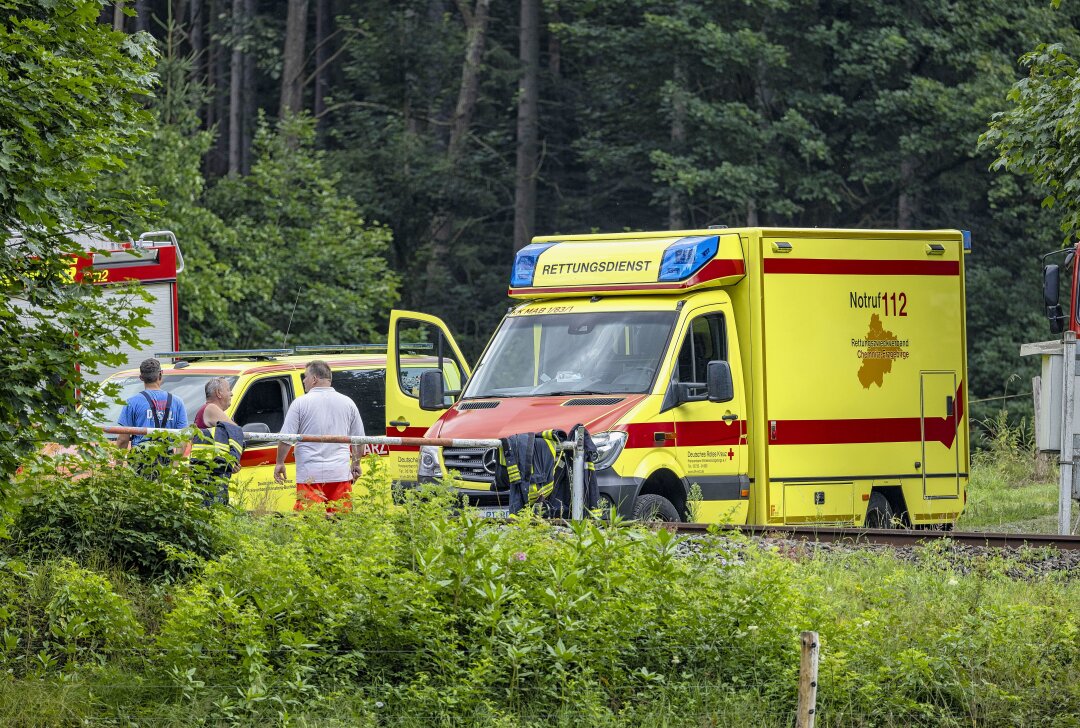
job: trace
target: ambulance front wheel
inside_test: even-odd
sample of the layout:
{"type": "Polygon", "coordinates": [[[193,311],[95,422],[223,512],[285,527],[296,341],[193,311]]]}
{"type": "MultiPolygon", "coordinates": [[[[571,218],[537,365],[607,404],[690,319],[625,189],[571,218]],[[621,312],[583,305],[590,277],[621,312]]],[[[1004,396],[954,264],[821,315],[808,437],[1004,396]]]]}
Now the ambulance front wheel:
{"type": "Polygon", "coordinates": [[[634,505],[633,515],[636,520],[646,522],[681,522],[682,520],[678,511],[670,501],[662,496],[655,494],[644,494],[637,498],[634,505]]]}

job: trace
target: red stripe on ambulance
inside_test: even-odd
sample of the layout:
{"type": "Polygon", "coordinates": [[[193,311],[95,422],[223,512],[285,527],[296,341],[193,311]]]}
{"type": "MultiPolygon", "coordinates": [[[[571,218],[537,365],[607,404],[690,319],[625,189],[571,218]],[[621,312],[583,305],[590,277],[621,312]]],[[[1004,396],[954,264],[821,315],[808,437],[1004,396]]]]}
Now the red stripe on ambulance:
{"type": "Polygon", "coordinates": [[[769,274],[855,275],[959,275],[960,265],[958,261],[888,260],[816,259],[769,258],[764,260],[764,273],[769,274]]]}

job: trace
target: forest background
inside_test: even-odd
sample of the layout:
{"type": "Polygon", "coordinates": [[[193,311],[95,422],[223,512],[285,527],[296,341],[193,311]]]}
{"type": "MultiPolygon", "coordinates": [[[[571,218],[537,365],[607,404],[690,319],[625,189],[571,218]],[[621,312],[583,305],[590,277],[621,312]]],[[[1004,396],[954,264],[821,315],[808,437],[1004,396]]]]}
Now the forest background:
{"type": "MultiPolygon", "coordinates": [[[[127,33],[144,31],[159,39],[161,82],[151,103],[156,129],[117,186],[153,185],[161,202],[131,228],[173,228],[190,265],[181,280],[181,333],[185,348],[276,346],[378,340],[392,304],[443,316],[471,358],[477,355],[503,313],[512,254],[536,234],[772,224],[822,227],[963,228],[973,231],[974,248],[966,262],[970,395],[973,400],[1010,396],[1011,405],[1031,408],[1026,381],[1036,363],[1019,358],[1019,344],[1050,338],[1043,314],[1039,256],[1063,242],[1060,213],[1039,181],[1005,169],[991,170],[999,151],[984,136],[994,115],[1008,109],[1007,93],[1030,72],[1018,59],[1042,43],[1060,43],[1069,54],[1080,49],[1075,8],[1053,8],[1044,0],[140,0],[134,6],[105,6],[101,21],[127,33]]],[[[976,418],[1007,401],[999,399],[975,407],[976,418]]]]}

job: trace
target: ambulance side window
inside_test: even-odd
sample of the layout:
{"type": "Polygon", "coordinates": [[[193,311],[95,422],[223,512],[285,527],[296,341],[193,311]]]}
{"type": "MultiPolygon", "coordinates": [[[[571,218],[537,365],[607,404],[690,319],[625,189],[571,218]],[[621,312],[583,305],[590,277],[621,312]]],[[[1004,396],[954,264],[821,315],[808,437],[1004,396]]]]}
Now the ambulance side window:
{"type": "Polygon", "coordinates": [[[351,398],[359,409],[365,432],[368,436],[381,436],[385,434],[385,369],[374,369],[342,370],[333,372],[332,386],[337,391],[351,398]]]}
{"type": "MultiPolygon", "coordinates": [[[[439,327],[428,322],[409,320],[409,327],[398,329],[398,359],[399,385],[402,392],[410,397],[419,398],[419,382],[421,374],[427,371],[442,371],[445,391],[459,391],[463,385],[463,369],[452,348],[439,327]]],[[[453,397],[447,396],[447,405],[453,404],[453,397]]]]}
{"type": "Polygon", "coordinates": [[[271,432],[279,432],[284,420],[285,413],[293,397],[292,384],[288,377],[274,377],[258,380],[248,387],[234,413],[235,422],[242,427],[254,422],[266,423],[271,432]]]}
{"type": "Polygon", "coordinates": [[[727,359],[724,317],[720,312],[697,317],[692,321],[679,354],[677,380],[686,383],[701,383],[703,387],[706,380],[708,361],[727,359]]]}

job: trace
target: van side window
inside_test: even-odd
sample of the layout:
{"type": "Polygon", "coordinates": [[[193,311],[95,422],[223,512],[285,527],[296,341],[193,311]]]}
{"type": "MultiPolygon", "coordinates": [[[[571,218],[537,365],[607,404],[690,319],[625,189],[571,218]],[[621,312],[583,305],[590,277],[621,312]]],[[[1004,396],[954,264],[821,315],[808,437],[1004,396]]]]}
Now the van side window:
{"type": "Polygon", "coordinates": [[[701,383],[703,387],[706,380],[708,362],[715,360],[727,360],[724,315],[718,312],[697,317],[692,321],[678,357],[678,381],[688,383],[701,383]]]}
{"type": "Polygon", "coordinates": [[[385,436],[385,369],[359,369],[357,370],[333,370],[332,386],[338,392],[347,396],[355,402],[359,410],[366,435],[371,436],[385,436]]]}
{"type": "Polygon", "coordinates": [[[292,384],[287,377],[274,377],[258,380],[248,387],[234,413],[235,422],[242,427],[254,422],[266,423],[271,432],[279,432],[284,420],[286,410],[293,398],[292,384]]]}

